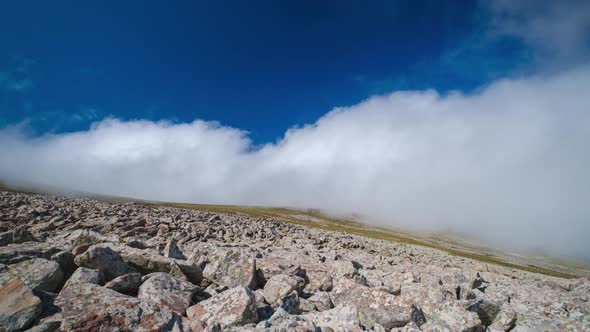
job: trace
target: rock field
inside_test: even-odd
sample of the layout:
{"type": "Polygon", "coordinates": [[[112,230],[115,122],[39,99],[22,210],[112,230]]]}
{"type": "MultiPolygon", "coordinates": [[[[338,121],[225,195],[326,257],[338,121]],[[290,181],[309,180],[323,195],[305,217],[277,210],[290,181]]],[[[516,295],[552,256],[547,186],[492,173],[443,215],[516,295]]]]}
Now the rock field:
{"type": "Polygon", "coordinates": [[[148,206],[131,202],[110,202],[81,198],[0,192],[0,331],[399,331],[590,331],[590,282],[587,278],[561,279],[483,263],[423,247],[392,243],[348,234],[309,228],[275,220],[166,207],[148,206]]]}

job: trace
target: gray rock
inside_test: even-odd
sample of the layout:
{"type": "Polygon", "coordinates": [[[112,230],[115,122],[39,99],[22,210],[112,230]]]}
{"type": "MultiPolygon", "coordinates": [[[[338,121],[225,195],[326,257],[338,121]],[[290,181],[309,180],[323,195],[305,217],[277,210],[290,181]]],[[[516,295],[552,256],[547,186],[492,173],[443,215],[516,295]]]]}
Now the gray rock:
{"type": "Polygon", "coordinates": [[[36,241],[35,237],[31,233],[27,228],[26,226],[18,226],[12,231],[13,233],[12,237],[13,235],[12,243],[18,243],[16,244],[32,241],[36,241]]]}
{"type": "Polygon", "coordinates": [[[192,297],[199,289],[191,283],[181,281],[173,277],[166,273],[158,272],[146,276],[147,280],[143,282],[139,288],[138,294],[138,298],[147,301],[153,302],[165,307],[174,312],[182,314],[192,303],[191,302],[192,297]]]}
{"type": "Polygon", "coordinates": [[[326,271],[318,270],[313,270],[311,271],[307,270],[306,273],[307,279],[309,280],[307,285],[305,287],[306,292],[314,293],[319,291],[323,291],[328,292],[332,290],[333,286],[333,279],[330,273],[326,271]]]}
{"type": "Polygon", "coordinates": [[[285,296],[275,303],[274,308],[281,308],[290,314],[299,314],[299,311],[300,299],[298,295],[297,291],[293,290],[291,293],[285,296]]]}
{"type": "Polygon", "coordinates": [[[255,288],[256,284],[256,262],[255,258],[249,256],[233,250],[219,250],[209,257],[210,261],[205,267],[203,271],[203,276],[208,279],[222,285],[232,288],[238,286],[242,286],[250,288],[255,288]]]}
{"type": "Polygon", "coordinates": [[[62,320],[61,329],[67,331],[83,330],[88,331],[138,331],[142,332],[155,331],[171,331],[176,330],[180,331],[181,325],[180,319],[170,311],[154,302],[150,302],[118,293],[112,290],[94,284],[80,283],[64,289],[56,299],[56,305],[63,309],[60,314],[62,320]]]}
{"type": "Polygon", "coordinates": [[[174,238],[170,238],[168,241],[164,250],[164,256],[170,258],[178,259],[182,259],[182,260],[186,259],[185,255],[184,255],[179,247],[178,248],[177,242],[174,238]]]}
{"type": "Polygon", "coordinates": [[[260,330],[269,328],[273,331],[295,331],[299,330],[306,331],[315,331],[316,326],[303,315],[291,315],[281,308],[278,308],[275,312],[267,321],[261,322],[255,327],[260,330]]]}
{"type": "Polygon", "coordinates": [[[316,292],[310,297],[306,300],[314,304],[318,311],[322,311],[332,309],[334,306],[330,297],[330,294],[326,292],[316,292]]]}
{"type": "Polygon", "coordinates": [[[313,323],[317,326],[323,329],[326,328],[330,328],[335,330],[342,329],[349,331],[356,330],[360,330],[359,313],[355,305],[342,305],[332,309],[320,312],[309,313],[301,316],[313,323]]]}
{"type": "Polygon", "coordinates": [[[19,279],[12,279],[0,289],[0,331],[12,332],[13,331],[21,331],[28,327],[39,315],[42,311],[41,300],[33,294],[32,289],[19,279]]]}
{"type": "Polygon", "coordinates": [[[66,288],[76,284],[89,283],[99,285],[104,285],[105,280],[103,272],[97,269],[92,269],[81,267],[79,267],[66,282],[63,288],[66,288]]]}
{"type": "Polygon", "coordinates": [[[137,294],[139,288],[142,282],[142,277],[140,273],[129,273],[131,274],[126,274],[118,277],[110,281],[104,285],[107,288],[117,291],[117,292],[130,295],[137,294]]]}
{"type": "Polygon", "coordinates": [[[109,281],[117,277],[128,273],[133,272],[117,252],[115,251],[107,245],[101,244],[90,246],[83,254],[75,257],[75,262],[78,266],[83,267],[102,270],[107,281],[109,281]]]}
{"type": "Polygon", "coordinates": [[[202,279],[202,270],[197,265],[190,261],[174,259],[162,256],[150,249],[140,249],[123,246],[117,248],[124,261],[131,267],[143,274],[148,274],[156,272],[161,272],[170,273],[172,269],[178,266],[183,274],[185,275],[190,282],[196,285],[199,285],[202,279]]]}
{"type": "Polygon", "coordinates": [[[187,309],[186,313],[188,318],[192,320],[198,319],[210,325],[216,322],[228,326],[241,326],[246,324],[259,322],[256,308],[255,297],[251,290],[243,286],[239,286],[214,296],[187,309]]]}
{"type": "Polygon", "coordinates": [[[305,285],[305,281],[300,277],[281,274],[274,276],[268,280],[264,288],[264,297],[267,303],[272,304],[280,300],[288,295],[294,291],[301,292],[305,285]]]}
{"type": "Polygon", "coordinates": [[[335,306],[350,304],[355,304],[360,316],[361,324],[367,328],[372,328],[374,324],[378,323],[387,329],[398,327],[402,327],[412,320],[412,303],[404,299],[392,295],[383,291],[375,290],[357,283],[347,278],[341,278],[336,284],[331,294],[332,300],[335,306]]]}
{"type": "Polygon", "coordinates": [[[74,261],[75,256],[71,252],[67,251],[61,251],[54,254],[49,258],[54,262],[58,263],[62,271],[67,276],[69,276],[76,270],[77,266],[74,261]]]}
{"type": "Polygon", "coordinates": [[[44,259],[38,258],[27,260],[20,263],[9,266],[9,270],[8,273],[12,276],[20,279],[25,282],[28,286],[35,290],[54,292],[62,284],[64,276],[60,268],[58,263],[44,259]]]}
{"type": "Polygon", "coordinates": [[[49,322],[44,322],[29,329],[25,331],[28,332],[52,332],[57,331],[60,327],[62,322],[58,321],[47,321],[49,322]]]}

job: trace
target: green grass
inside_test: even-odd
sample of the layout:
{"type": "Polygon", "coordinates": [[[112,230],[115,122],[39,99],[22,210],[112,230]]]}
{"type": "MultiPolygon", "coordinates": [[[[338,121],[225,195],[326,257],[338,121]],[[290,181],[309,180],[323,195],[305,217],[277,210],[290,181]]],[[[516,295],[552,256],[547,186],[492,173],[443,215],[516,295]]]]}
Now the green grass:
{"type": "Polygon", "coordinates": [[[508,262],[488,254],[480,254],[452,248],[434,243],[413,238],[404,234],[386,228],[372,227],[354,221],[344,220],[327,216],[313,210],[296,210],[284,208],[247,206],[191,204],[151,202],[143,204],[154,206],[165,206],[206,211],[215,213],[242,214],[254,217],[279,219],[294,224],[322,229],[329,231],[337,231],[398,243],[423,246],[443,251],[453,255],[514,269],[562,278],[576,278],[577,276],[533,265],[521,265],[508,262]],[[301,219],[301,214],[314,218],[311,220],[301,219]]]}
{"type": "MultiPolygon", "coordinates": [[[[331,231],[337,231],[398,243],[423,246],[443,251],[453,255],[510,268],[562,278],[574,278],[578,276],[532,265],[521,265],[507,262],[488,254],[480,254],[452,248],[427,241],[417,239],[403,233],[380,227],[373,227],[351,220],[344,220],[325,215],[315,210],[299,210],[276,207],[240,206],[232,205],[215,205],[161,202],[149,202],[121,197],[97,196],[93,198],[111,201],[131,201],[150,206],[164,206],[205,211],[216,213],[241,214],[253,217],[279,219],[294,224],[331,231]],[[302,219],[301,216],[309,216],[311,220],[302,219]]],[[[0,182],[0,190],[14,192],[20,192],[34,194],[38,194],[41,192],[23,188],[16,188],[8,186],[0,182]]]]}

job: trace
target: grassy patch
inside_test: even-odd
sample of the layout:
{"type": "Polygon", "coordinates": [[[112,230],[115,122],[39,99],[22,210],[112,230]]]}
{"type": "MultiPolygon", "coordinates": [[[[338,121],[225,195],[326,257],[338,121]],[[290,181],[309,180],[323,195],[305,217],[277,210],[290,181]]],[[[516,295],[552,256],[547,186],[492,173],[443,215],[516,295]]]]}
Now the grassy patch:
{"type": "MultiPolygon", "coordinates": [[[[338,231],[398,243],[422,246],[440,250],[453,255],[510,268],[562,278],[576,278],[577,276],[532,265],[520,265],[504,261],[488,254],[479,254],[456,249],[413,238],[386,228],[378,227],[372,227],[353,221],[340,219],[324,215],[316,210],[296,210],[287,208],[225,205],[215,205],[159,202],[149,202],[121,197],[101,196],[91,196],[94,198],[109,201],[131,201],[150,206],[165,206],[206,211],[216,213],[239,214],[260,218],[269,218],[281,220],[294,224],[322,229],[329,231],[338,231]]],[[[0,191],[20,192],[34,194],[38,194],[41,192],[23,188],[16,188],[0,183],[0,191]]]]}
{"type": "Polygon", "coordinates": [[[443,251],[453,255],[510,268],[562,278],[575,278],[577,276],[540,267],[533,265],[520,265],[504,261],[489,254],[480,254],[447,247],[433,243],[416,239],[384,228],[374,228],[353,221],[343,220],[327,216],[313,210],[306,211],[283,208],[224,205],[188,204],[176,203],[146,203],[144,204],[155,206],[166,206],[179,208],[192,209],[216,213],[241,214],[261,218],[271,218],[285,221],[294,224],[317,228],[330,231],[338,231],[392,242],[423,246],[443,251]],[[302,218],[302,216],[309,216],[310,218],[302,218]]]}

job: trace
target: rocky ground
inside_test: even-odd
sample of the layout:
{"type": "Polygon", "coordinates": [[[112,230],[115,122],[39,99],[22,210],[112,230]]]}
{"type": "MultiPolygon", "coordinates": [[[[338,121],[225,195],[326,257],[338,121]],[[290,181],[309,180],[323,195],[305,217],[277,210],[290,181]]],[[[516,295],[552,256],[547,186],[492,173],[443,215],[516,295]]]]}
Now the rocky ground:
{"type": "Polygon", "coordinates": [[[477,262],[428,248],[398,244],[341,233],[308,228],[274,220],[144,205],[128,202],[117,203],[55,196],[0,192],[0,331],[209,331],[228,330],[239,331],[545,331],[590,331],[590,281],[586,279],[560,279],[477,262]]]}

